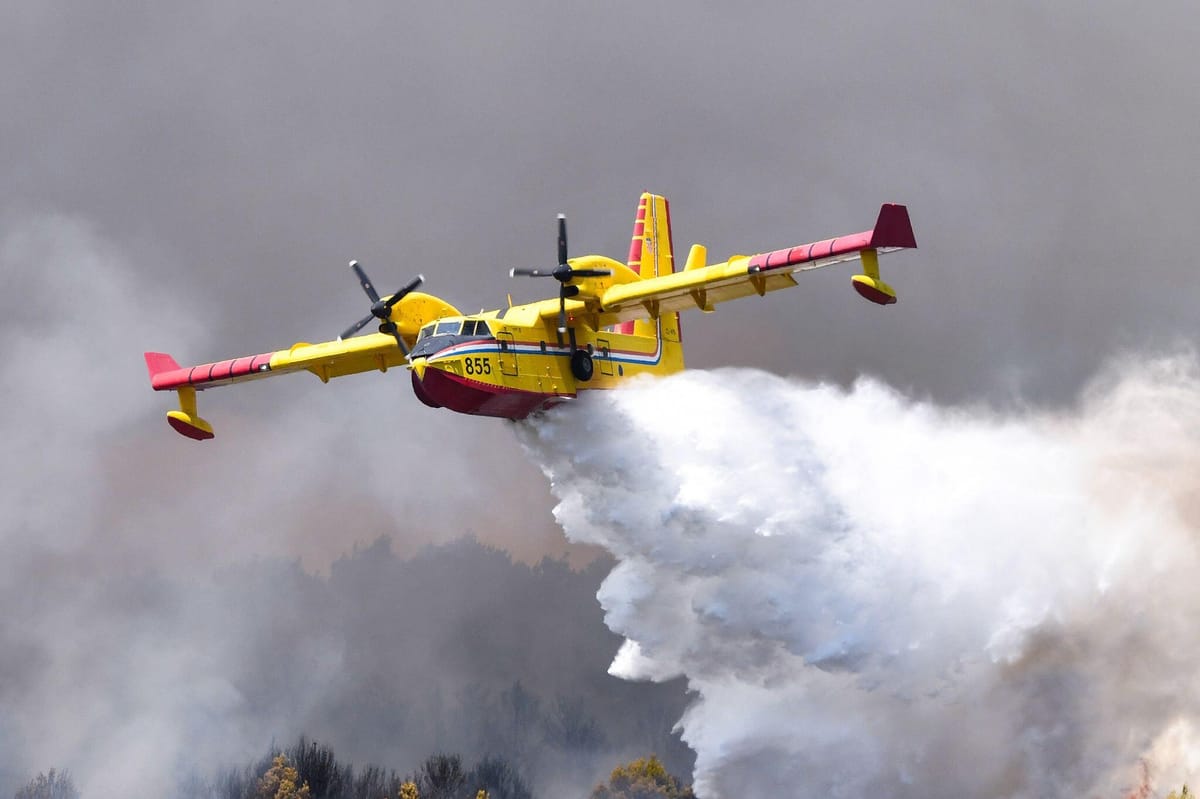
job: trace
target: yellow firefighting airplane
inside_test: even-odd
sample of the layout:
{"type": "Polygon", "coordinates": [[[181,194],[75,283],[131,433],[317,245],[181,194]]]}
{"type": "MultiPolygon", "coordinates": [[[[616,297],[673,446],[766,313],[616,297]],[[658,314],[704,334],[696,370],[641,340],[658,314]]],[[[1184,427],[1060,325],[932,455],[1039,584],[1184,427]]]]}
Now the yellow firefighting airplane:
{"type": "Polygon", "coordinates": [[[611,389],[640,374],[666,375],[684,369],[678,312],[694,307],[710,313],[716,303],[797,285],[796,273],[860,258],[865,274],[852,276],[852,285],[865,299],[884,305],[896,302],[896,292],[879,277],[878,254],[917,246],[905,206],[884,204],[872,230],[750,256],[736,255],[722,263],[707,265],[705,247],[693,244],[682,271],[675,271],[668,202],[664,197],[646,193],[640,197],[627,264],[597,254],[568,259],[565,218],[558,216],[558,265],[552,270],[512,269],[511,276],[554,277],[559,283],[558,298],[466,315],[443,300],[415,290],[424,278],[420,276],[394,294],[381,298],[357,261],[349,262],[372,304],[371,313],[345,331],[337,340],[316,344],[298,343],[284,350],[183,368],[167,353],[144,353],[153,389],[177,391],[181,408],[167,412],[169,424],[180,434],[198,441],[214,437],[211,425],[197,414],[195,391],[304,369],[327,383],[330,378],[399,366],[409,368],[414,392],[424,404],[464,413],[517,419],[575,397],[580,390],[611,389]],[[380,321],[378,333],[353,337],[374,318],[380,321]]]}

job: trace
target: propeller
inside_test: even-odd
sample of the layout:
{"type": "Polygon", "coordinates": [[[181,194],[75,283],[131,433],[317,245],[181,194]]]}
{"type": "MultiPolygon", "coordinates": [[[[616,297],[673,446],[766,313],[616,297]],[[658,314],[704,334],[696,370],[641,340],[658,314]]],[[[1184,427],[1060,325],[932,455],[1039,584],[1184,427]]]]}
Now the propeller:
{"type": "MultiPolygon", "coordinates": [[[[557,245],[558,265],[551,271],[534,269],[514,268],[510,270],[510,277],[520,276],[539,277],[552,277],[560,282],[559,301],[558,345],[563,346],[563,334],[567,332],[565,300],[580,293],[578,286],[569,286],[568,283],[574,278],[597,277],[609,276],[613,273],[607,269],[595,269],[575,268],[569,265],[568,258],[566,223],[565,215],[558,214],[558,238],[557,245]]],[[[571,338],[573,352],[575,347],[573,334],[571,338]]]]}
{"type": "Polygon", "coordinates": [[[394,336],[402,352],[407,356],[408,350],[403,341],[395,322],[391,318],[391,312],[394,306],[423,282],[423,276],[419,275],[408,284],[384,300],[381,299],[365,272],[356,260],[351,260],[349,265],[359,279],[361,287],[372,302],[371,313],[345,330],[339,338],[349,338],[357,333],[373,319],[380,320],[379,332],[394,336]]]}

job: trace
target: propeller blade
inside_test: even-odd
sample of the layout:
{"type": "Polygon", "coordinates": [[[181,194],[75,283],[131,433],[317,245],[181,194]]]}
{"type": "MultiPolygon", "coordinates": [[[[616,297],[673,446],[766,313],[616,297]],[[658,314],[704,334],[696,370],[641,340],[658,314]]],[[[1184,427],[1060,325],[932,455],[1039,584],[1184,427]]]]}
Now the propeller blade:
{"type": "Polygon", "coordinates": [[[565,305],[566,293],[565,290],[560,292],[560,301],[559,322],[558,331],[560,335],[560,346],[561,344],[561,334],[566,332],[566,320],[565,305]]]}
{"type": "Polygon", "coordinates": [[[553,272],[548,272],[535,269],[521,268],[512,268],[510,271],[510,277],[521,276],[539,277],[540,276],[553,276],[553,272]]]}
{"type": "Polygon", "coordinates": [[[390,297],[384,304],[385,308],[390,311],[394,306],[408,294],[419,286],[424,280],[423,275],[418,274],[410,283],[390,297]]]}
{"type": "Polygon", "coordinates": [[[349,261],[350,268],[354,271],[357,276],[364,291],[372,302],[375,303],[380,299],[369,278],[356,260],[349,261]]]}
{"type": "Polygon", "coordinates": [[[392,335],[395,339],[402,353],[407,357],[409,352],[401,336],[395,323],[390,320],[380,325],[380,332],[392,335]]]}
{"type": "Polygon", "coordinates": [[[612,274],[611,270],[605,269],[572,269],[570,273],[570,278],[581,277],[598,277],[609,276],[612,274]]]}
{"type": "Polygon", "coordinates": [[[567,264],[568,258],[566,224],[565,215],[560,213],[557,218],[558,220],[558,264],[567,264]]]}
{"type": "Polygon", "coordinates": [[[364,291],[372,302],[371,314],[348,328],[339,338],[345,339],[354,335],[373,319],[380,319],[380,331],[394,336],[406,356],[408,351],[391,316],[392,308],[424,281],[423,275],[419,275],[406,286],[385,300],[381,300],[371,281],[356,259],[348,263],[358,278],[364,291]]]}
{"type": "Polygon", "coordinates": [[[375,318],[373,313],[367,316],[356,323],[343,332],[339,338],[345,339],[354,335],[375,318]]]}

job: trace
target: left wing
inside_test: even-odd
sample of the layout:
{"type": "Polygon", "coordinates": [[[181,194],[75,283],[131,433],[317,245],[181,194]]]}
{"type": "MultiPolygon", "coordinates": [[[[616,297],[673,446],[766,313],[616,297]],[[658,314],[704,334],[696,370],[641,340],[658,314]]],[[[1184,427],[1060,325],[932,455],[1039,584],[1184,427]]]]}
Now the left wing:
{"type": "Polygon", "coordinates": [[[299,371],[310,371],[325,382],[334,377],[375,370],[384,371],[391,367],[406,364],[406,359],[392,335],[377,333],[354,338],[316,344],[298,343],[289,349],[182,368],[169,354],[146,352],[145,358],[154,390],[176,390],[180,399],[180,410],[168,411],[168,421],[176,431],[187,437],[199,440],[213,438],[213,431],[208,422],[197,415],[195,391],[299,371]]]}
{"type": "Polygon", "coordinates": [[[716,303],[790,287],[798,284],[793,274],[862,258],[865,274],[853,276],[853,286],[863,297],[879,304],[890,304],[896,301],[895,291],[879,278],[877,255],[917,246],[905,205],[886,204],[881,207],[875,226],[872,230],[750,256],[735,256],[725,263],[705,265],[705,249],[699,245],[693,246],[683,271],[646,279],[618,283],[607,288],[599,298],[599,322],[604,326],[646,317],[657,318],[660,314],[694,308],[710,311],[716,303]]]}
{"type": "Polygon", "coordinates": [[[154,390],[176,390],[186,387],[202,390],[290,372],[308,370],[327,383],[330,378],[371,370],[386,371],[388,367],[406,364],[406,359],[393,336],[377,333],[354,338],[313,344],[297,343],[289,349],[181,368],[169,354],[148,352],[144,353],[154,390]]]}
{"type": "MultiPolygon", "coordinates": [[[[212,439],[214,434],[211,425],[197,414],[196,391],[298,371],[309,371],[325,382],[336,377],[376,370],[383,372],[392,367],[407,364],[407,358],[395,336],[381,332],[314,344],[298,343],[287,349],[182,368],[169,354],[153,352],[144,353],[153,389],[161,391],[176,390],[181,408],[167,412],[168,422],[180,434],[196,440],[212,439]]],[[[407,348],[412,348],[421,327],[434,319],[459,314],[456,308],[438,298],[417,291],[406,294],[390,311],[389,319],[407,348]]]]}

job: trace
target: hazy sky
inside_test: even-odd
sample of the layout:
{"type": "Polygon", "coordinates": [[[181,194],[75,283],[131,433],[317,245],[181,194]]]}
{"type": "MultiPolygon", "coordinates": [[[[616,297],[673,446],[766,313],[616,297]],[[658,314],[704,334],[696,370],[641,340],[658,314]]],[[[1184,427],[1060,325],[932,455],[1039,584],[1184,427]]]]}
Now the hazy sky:
{"type": "Polygon", "coordinates": [[[507,424],[427,409],[413,398],[404,372],[356,377],[325,386],[305,374],[201,394],[201,410],[218,437],[202,446],[173,434],[162,417],[175,398],[150,392],[141,353],[150,348],[196,363],[333,337],[368,308],[345,262],[360,258],[383,291],[424,272],[428,290],[469,311],[537,297],[546,285],[507,279],[509,267],[546,265],[554,255],[554,213],[568,214],[572,252],[625,255],[639,192],[649,189],[671,198],[676,249],[704,242],[713,260],[868,229],[882,201],[907,202],[921,249],[885,258],[883,270],[901,302],[881,310],[851,292],[848,267],[806,275],[799,289],[736,302],[683,320],[689,366],[749,365],[788,375],[847,383],[864,373],[938,402],[1066,404],[1112,354],[1191,344],[1200,289],[1189,236],[1196,207],[1200,10],[1190,1],[1146,5],[1071,0],[1051,3],[393,3],[10,3],[0,25],[0,346],[11,356],[0,383],[4,528],[9,586],[36,579],[29,562],[87,575],[119,569],[199,568],[256,555],[297,556],[316,569],[354,545],[359,528],[392,535],[398,553],[470,530],[525,557],[564,548],[543,476],[524,458],[507,424]]]}
{"type": "MultiPolygon", "coordinates": [[[[1194,3],[1160,3],[1132,15],[1122,3],[753,4],[752,8],[687,3],[207,4],[185,7],[127,4],[119,8],[49,2],[10,9],[0,37],[4,206],[13,213],[63,213],[86,221],[129,257],[136,276],[172,292],[174,303],[141,310],[163,332],[128,344],[130,352],[172,344],[182,359],[204,360],[334,335],[366,309],[344,262],[359,257],[382,286],[398,285],[419,270],[429,277],[427,288],[466,309],[534,297],[544,286],[507,279],[507,268],[552,258],[554,213],[570,215],[572,251],[624,255],[638,193],[649,188],[672,198],[677,248],[704,242],[714,259],[868,228],[882,200],[909,204],[921,249],[884,263],[902,301],[895,309],[874,309],[848,290],[848,271],[808,276],[802,289],[685,320],[690,364],[749,363],[781,372],[848,379],[865,370],[941,399],[989,398],[1002,386],[1036,399],[1065,399],[1112,349],[1193,336],[1192,308],[1200,285],[1185,248],[1198,167],[1193,140],[1200,114],[1188,99],[1200,73],[1190,47],[1200,30],[1194,3]],[[169,327],[179,307],[203,322],[205,335],[178,342],[169,327]]],[[[206,402],[214,418],[244,400],[223,397],[206,402]]],[[[117,324],[102,308],[88,307],[89,324],[117,324]]],[[[263,389],[285,403],[301,388],[263,389]]],[[[454,420],[421,411],[428,423],[453,427],[454,420]]]]}
{"type": "MultiPolygon", "coordinates": [[[[81,364],[71,387],[19,361],[8,376],[27,397],[64,393],[129,414],[117,495],[198,493],[201,505],[231,505],[206,493],[214,472],[271,470],[280,485],[264,515],[395,514],[393,505],[501,540],[517,526],[541,548],[557,541],[545,488],[514,446],[504,423],[432,411],[414,401],[404,373],[363,376],[325,387],[305,375],[201,394],[201,412],[217,426],[217,441],[199,447],[172,434],[161,419],[173,397],[149,395],[140,352],[158,348],[197,363],[332,337],[367,309],[345,261],[360,258],[383,289],[423,271],[427,289],[468,310],[536,297],[544,285],[507,279],[509,266],[546,264],[553,255],[555,212],[569,214],[572,251],[624,255],[638,193],[647,188],[671,197],[677,250],[699,240],[715,259],[869,228],[882,200],[908,203],[921,250],[885,258],[884,275],[901,294],[894,308],[871,307],[849,289],[849,267],[807,275],[800,288],[685,318],[686,360],[693,367],[739,364],[845,382],[864,372],[941,401],[1065,403],[1113,351],[1190,343],[1200,285],[1186,239],[1200,167],[1193,151],[1198,111],[1188,100],[1200,74],[1190,46],[1200,32],[1200,14],[1191,3],[1159,3],[1131,15],[1121,3],[756,4],[752,8],[689,3],[319,4],[92,5],[49,2],[11,7],[1,28],[0,205],[9,239],[55,218],[87,233],[84,251],[104,250],[122,278],[139,289],[104,301],[95,259],[64,251],[53,233],[3,263],[3,344],[62,328],[50,356],[67,353],[81,364]]],[[[304,554],[326,560],[345,546],[305,543],[304,554]]],[[[18,421],[33,430],[56,424],[33,408],[18,421]]]]}

